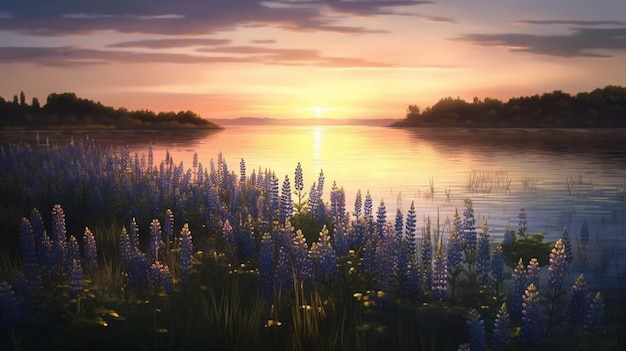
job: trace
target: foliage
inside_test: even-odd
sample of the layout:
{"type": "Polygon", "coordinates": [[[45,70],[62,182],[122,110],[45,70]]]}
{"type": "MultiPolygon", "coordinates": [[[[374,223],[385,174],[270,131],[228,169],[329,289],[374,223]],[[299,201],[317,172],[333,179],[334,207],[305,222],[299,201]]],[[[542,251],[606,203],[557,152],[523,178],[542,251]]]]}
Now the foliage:
{"type": "Polygon", "coordinates": [[[512,98],[506,102],[491,98],[480,99],[476,98],[471,103],[459,98],[446,97],[432,106],[421,110],[415,105],[409,105],[405,119],[394,124],[399,127],[515,127],[538,128],[542,127],[561,128],[626,128],[626,121],[623,117],[626,110],[626,87],[608,85],[603,88],[598,88],[590,92],[581,92],[575,95],[571,95],[558,90],[540,95],[512,98]]]}
{"type": "Polygon", "coordinates": [[[549,260],[549,255],[553,244],[549,242],[544,242],[545,233],[525,233],[521,230],[516,233],[512,232],[512,241],[508,244],[502,244],[502,250],[506,265],[513,269],[521,257],[523,262],[529,262],[532,258],[536,258],[538,261],[540,266],[543,266],[547,264],[549,260]]]}

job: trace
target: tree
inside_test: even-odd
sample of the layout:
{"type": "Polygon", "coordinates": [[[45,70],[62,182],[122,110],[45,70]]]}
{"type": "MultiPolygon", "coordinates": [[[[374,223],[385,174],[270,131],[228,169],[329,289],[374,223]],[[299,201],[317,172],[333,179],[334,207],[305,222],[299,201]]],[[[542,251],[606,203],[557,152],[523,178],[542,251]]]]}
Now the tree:
{"type": "Polygon", "coordinates": [[[33,109],[39,109],[41,107],[39,101],[37,97],[33,97],[31,106],[32,106],[33,109]]]}
{"type": "Polygon", "coordinates": [[[19,103],[21,107],[27,106],[26,105],[26,99],[25,95],[23,91],[20,92],[19,103]]]}

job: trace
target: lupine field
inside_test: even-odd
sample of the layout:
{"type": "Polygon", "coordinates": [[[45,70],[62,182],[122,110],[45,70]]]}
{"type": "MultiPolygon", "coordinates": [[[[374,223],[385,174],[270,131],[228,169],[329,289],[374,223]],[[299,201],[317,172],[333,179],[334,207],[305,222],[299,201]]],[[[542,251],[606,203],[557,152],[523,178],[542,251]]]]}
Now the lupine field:
{"type": "Polygon", "coordinates": [[[471,198],[459,204],[454,212],[434,216],[416,213],[413,203],[407,212],[387,213],[384,202],[375,202],[375,194],[358,192],[354,203],[347,204],[343,188],[338,184],[326,185],[325,174],[305,184],[300,165],[294,165],[294,174],[278,175],[268,169],[247,169],[244,159],[230,165],[221,155],[205,166],[195,158],[190,168],[169,157],[156,161],[150,150],[147,155],[132,154],[125,148],[100,146],[89,138],[61,145],[41,146],[14,143],[0,148],[0,313],[1,317],[0,350],[108,350],[113,349],[242,350],[623,350],[626,346],[623,334],[626,305],[623,287],[587,284],[594,258],[586,255],[593,245],[588,228],[565,228],[556,242],[546,242],[542,233],[527,233],[527,216],[522,208],[515,228],[506,228],[501,242],[493,239],[488,221],[475,217],[471,198]],[[568,233],[573,230],[581,233],[574,238],[568,233]]]}

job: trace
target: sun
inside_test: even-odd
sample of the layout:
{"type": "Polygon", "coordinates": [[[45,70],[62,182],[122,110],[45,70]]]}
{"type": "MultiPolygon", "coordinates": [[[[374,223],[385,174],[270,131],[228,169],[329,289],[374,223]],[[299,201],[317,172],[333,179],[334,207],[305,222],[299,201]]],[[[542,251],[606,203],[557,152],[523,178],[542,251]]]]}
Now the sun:
{"type": "Polygon", "coordinates": [[[325,109],[322,107],[318,106],[313,108],[313,111],[316,117],[321,117],[325,109]]]}

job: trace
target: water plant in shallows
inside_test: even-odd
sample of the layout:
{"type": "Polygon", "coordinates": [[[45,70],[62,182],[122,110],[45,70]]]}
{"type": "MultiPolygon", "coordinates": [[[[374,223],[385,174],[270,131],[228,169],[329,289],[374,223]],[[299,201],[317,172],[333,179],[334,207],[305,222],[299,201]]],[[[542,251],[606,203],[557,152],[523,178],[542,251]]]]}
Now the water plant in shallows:
{"type": "MultiPolygon", "coordinates": [[[[520,213],[519,231],[507,228],[501,241],[483,217],[481,227],[476,228],[477,209],[469,198],[448,214],[453,217],[445,230],[427,213],[419,213],[413,202],[406,213],[397,210],[392,223],[383,200],[375,212],[371,193],[357,197],[353,210],[347,210],[345,191],[334,183],[325,202],[323,172],[306,194],[301,166],[297,166],[293,184],[270,170],[248,170],[242,159],[235,175],[223,157],[207,166],[195,160],[192,170],[175,164],[170,157],[158,165],[122,150],[106,149],[78,141],[71,148],[57,145],[35,150],[22,145],[11,146],[0,153],[0,162],[16,166],[0,168],[0,189],[17,202],[9,204],[19,216],[7,224],[0,259],[0,344],[3,349],[203,349],[241,350],[258,349],[297,350],[431,349],[455,350],[466,343],[470,349],[508,350],[543,349],[620,349],[621,343],[615,293],[586,281],[586,271],[572,282],[571,267],[581,260],[566,231],[556,234],[557,242],[543,242],[547,235],[528,233],[525,212],[520,213]]],[[[584,246],[587,238],[582,232],[573,242],[584,246]]]]}

